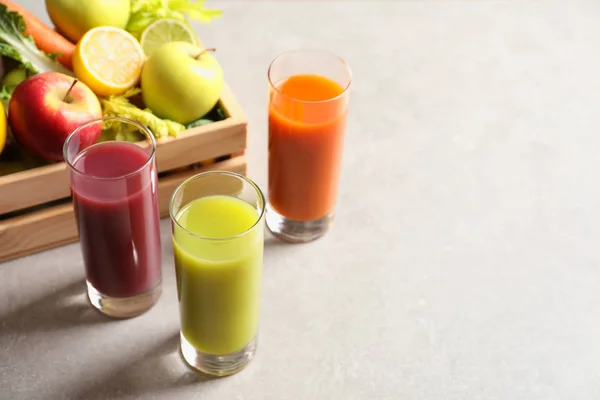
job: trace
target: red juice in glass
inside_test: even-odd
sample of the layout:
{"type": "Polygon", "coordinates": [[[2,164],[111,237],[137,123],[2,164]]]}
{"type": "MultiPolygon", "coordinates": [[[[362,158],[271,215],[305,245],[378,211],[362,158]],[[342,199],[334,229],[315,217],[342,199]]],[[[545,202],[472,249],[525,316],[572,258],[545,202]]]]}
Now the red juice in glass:
{"type": "MultiPolygon", "coordinates": [[[[73,202],[88,286],[88,295],[92,304],[101,311],[113,317],[131,317],[142,313],[151,308],[161,294],[161,251],[156,167],[154,157],[154,144],[152,136],[150,149],[129,142],[107,141],[91,145],[82,149],[72,149],[85,140],[74,140],[70,135],[65,145],[71,147],[70,152],[65,148],[65,156],[70,167],[70,179],[73,202]]],[[[146,130],[139,125],[138,130],[146,130]]]]}

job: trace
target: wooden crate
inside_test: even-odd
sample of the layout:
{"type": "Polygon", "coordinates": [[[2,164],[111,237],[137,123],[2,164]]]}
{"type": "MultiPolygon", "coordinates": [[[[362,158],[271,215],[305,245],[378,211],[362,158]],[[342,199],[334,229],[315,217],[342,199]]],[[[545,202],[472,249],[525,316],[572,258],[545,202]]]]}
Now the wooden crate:
{"type": "MultiPolygon", "coordinates": [[[[0,177],[0,261],[5,261],[73,242],[78,240],[71,201],[67,167],[63,162],[0,177]]],[[[223,120],[184,131],[176,138],[171,137],[158,139],[157,144],[156,158],[159,175],[159,199],[161,216],[168,216],[168,201],[174,189],[185,179],[200,172],[208,170],[224,170],[246,174],[246,159],[244,153],[246,147],[247,121],[244,113],[226,84],[219,102],[227,118],[223,120]],[[216,162],[209,163],[205,161],[216,159],[216,162]]]]}

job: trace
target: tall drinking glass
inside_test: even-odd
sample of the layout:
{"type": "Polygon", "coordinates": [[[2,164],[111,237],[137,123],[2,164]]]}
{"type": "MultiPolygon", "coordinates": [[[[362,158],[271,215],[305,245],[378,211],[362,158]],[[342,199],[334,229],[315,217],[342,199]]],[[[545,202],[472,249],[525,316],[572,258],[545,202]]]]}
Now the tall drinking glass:
{"type": "Polygon", "coordinates": [[[259,187],[249,179],[239,174],[214,171],[199,174],[183,182],[174,192],[171,199],[170,207],[181,329],[180,341],[183,357],[189,365],[209,375],[223,376],[235,373],[246,366],[255,353],[259,319],[260,290],[262,273],[265,199],[259,187]]]}
{"type": "Polygon", "coordinates": [[[344,60],[324,50],[296,50],[282,54],[272,62],[268,70],[269,90],[269,173],[268,209],[266,219],[269,230],[280,239],[291,242],[305,242],[313,240],[325,234],[331,226],[337,197],[351,81],[351,72],[344,60]]]}
{"type": "Polygon", "coordinates": [[[148,129],[134,121],[117,117],[108,117],[90,121],[78,127],[66,139],[62,153],[68,167],[74,209],[86,273],[88,298],[93,306],[106,315],[117,318],[127,318],[139,315],[151,308],[159,298],[162,290],[161,250],[157,185],[157,172],[155,162],[156,143],[153,135],[148,129]],[[118,140],[125,137],[139,139],[137,143],[118,140]]]}

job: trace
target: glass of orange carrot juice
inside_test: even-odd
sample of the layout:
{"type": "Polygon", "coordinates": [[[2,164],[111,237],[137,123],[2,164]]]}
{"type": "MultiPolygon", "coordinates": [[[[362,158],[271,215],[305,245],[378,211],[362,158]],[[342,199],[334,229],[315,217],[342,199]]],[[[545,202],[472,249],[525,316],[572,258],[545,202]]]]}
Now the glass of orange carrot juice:
{"type": "Polygon", "coordinates": [[[311,241],[324,235],[332,225],[337,197],[351,82],[351,73],[346,61],[327,51],[302,49],[286,52],[277,57],[271,64],[268,71],[269,89],[269,128],[268,203],[266,222],[269,229],[275,236],[285,241],[299,243],[311,241]]]}

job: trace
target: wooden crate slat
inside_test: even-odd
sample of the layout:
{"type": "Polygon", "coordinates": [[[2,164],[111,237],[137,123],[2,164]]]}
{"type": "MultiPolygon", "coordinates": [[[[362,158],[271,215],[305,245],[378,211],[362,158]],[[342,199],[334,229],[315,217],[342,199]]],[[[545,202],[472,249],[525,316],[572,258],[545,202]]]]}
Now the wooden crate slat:
{"type": "Polygon", "coordinates": [[[25,255],[35,251],[44,250],[50,248],[76,240],[77,233],[72,210],[72,205],[68,204],[56,206],[0,222],[0,261],[3,261],[25,255]]]}
{"type": "Polygon", "coordinates": [[[42,167],[15,173],[0,177],[0,215],[14,211],[30,207],[69,196],[70,192],[65,165],[61,163],[42,167]]]}
{"type": "Polygon", "coordinates": [[[157,165],[159,172],[167,171],[199,162],[201,160],[206,160],[219,157],[225,155],[236,153],[244,149],[246,145],[246,124],[233,119],[228,119],[186,131],[186,135],[182,135],[176,140],[170,140],[167,142],[160,141],[157,145],[159,149],[157,152],[157,165]],[[199,134],[196,129],[211,127],[214,125],[213,130],[203,132],[199,134]],[[169,146],[165,146],[166,142],[169,146]]]}
{"type": "MultiPolygon", "coordinates": [[[[8,219],[0,222],[0,262],[8,260],[78,241],[72,204],[69,202],[8,219]]],[[[163,177],[159,179],[159,205],[162,218],[168,216],[169,199],[174,189],[186,179],[198,173],[210,170],[221,170],[235,172],[242,174],[246,173],[247,158],[244,155],[203,167],[191,169],[163,177]]]]}

